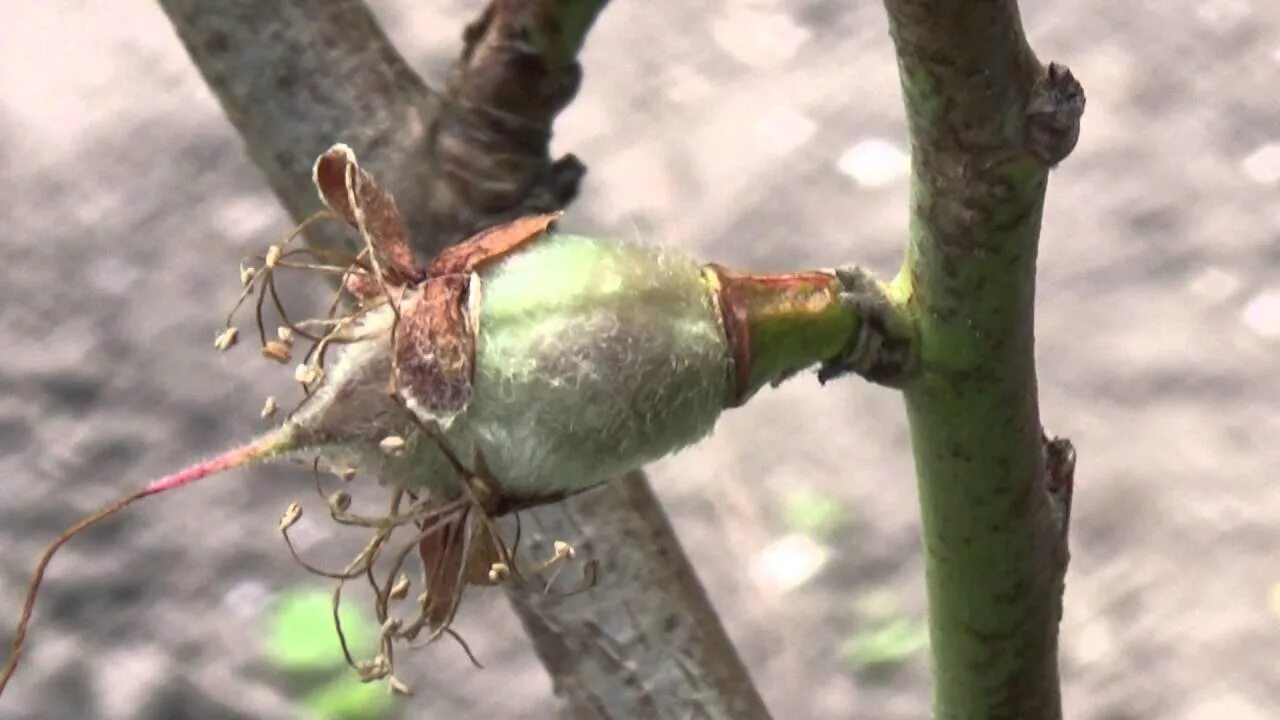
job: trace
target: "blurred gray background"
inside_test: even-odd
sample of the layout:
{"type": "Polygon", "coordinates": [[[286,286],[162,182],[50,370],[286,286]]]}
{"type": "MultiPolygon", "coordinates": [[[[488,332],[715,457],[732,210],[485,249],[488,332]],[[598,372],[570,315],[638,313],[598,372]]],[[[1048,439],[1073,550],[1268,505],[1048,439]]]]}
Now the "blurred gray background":
{"type": "MultiPolygon", "coordinates": [[[[1080,452],[1061,656],[1068,718],[1247,720],[1280,717],[1280,314],[1280,6],[1258,0],[1045,1],[1022,2],[1026,27],[1039,56],[1069,64],[1089,95],[1079,148],[1053,176],[1044,221],[1037,330],[1043,414],[1050,431],[1072,437],[1080,452]]],[[[156,6],[149,2],[5,2],[0,41],[0,216],[4,272],[0,298],[0,640],[6,647],[30,568],[41,547],[68,522],[148,479],[256,433],[262,397],[292,393],[287,373],[255,359],[250,349],[218,356],[211,342],[238,290],[236,261],[276,240],[291,227],[156,6]]],[[[588,42],[583,93],[557,126],[556,150],[576,152],[591,168],[568,228],[679,246],[707,260],[763,271],[862,263],[890,275],[900,260],[906,217],[905,136],[892,51],[881,3],[831,0],[704,0],[687,4],[613,0],[588,42]]],[[[930,701],[916,501],[902,408],[896,395],[851,379],[823,387],[803,376],[729,413],[709,441],[652,467],[653,480],[776,718],[925,718],[930,701]]],[[[3,720],[299,718],[325,681],[284,673],[266,652],[280,598],[326,587],[291,564],[275,523],[288,501],[311,494],[309,474],[289,467],[238,473],[146,504],[71,544],[53,567],[25,663],[0,705],[3,720]]],[[[478,591],[457,624],[488,669],[477,671],[449,643],[400,659],[417,694],[376,718],[549,718],[550,685],[499,591],[478,591]]],[[[403,53],[430,81],[440,80],[481,0],[379,0],[372,4],[403,53]]],[[[302,526],[315,553],[338,543],[322,525],[302,526]]]]}

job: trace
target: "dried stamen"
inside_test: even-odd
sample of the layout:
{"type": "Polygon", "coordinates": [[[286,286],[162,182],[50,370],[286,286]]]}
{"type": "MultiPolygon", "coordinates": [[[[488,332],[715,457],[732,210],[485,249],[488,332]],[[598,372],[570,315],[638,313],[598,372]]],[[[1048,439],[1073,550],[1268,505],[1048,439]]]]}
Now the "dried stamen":
{"type": "Polygon", "coordinates": [[[265,435],[257,440],[149,483],[137,491],[80,520],[56,537],[46,548],[39,558],[30,583],[15,633],[10,656],[0,673],[0,695],[17,668],[20,661],[36,599],[48,566],[57,551],[72,538],[111,517],[135,502],[144,498],[178,488],[212,475],[260,461],[289,450],[294,440],[286,430],[281,429],[265,435]]]}
{"type": "Polygon", "coordinates": [[[231,326],[226,328],[216,337],[214,345],[216,350],[220,352],[225,351],[232,347],[236,342],[238,335],[238,328],[231,326]]]}

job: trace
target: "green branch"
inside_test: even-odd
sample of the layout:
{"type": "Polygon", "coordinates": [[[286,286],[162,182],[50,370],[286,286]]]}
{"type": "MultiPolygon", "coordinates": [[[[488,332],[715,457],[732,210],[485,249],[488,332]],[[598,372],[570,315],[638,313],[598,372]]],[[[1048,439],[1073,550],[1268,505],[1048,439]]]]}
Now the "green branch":
{"type": "Polygon", "coordinates": [[[775,386],[803,370],[820,363],[818,377],[821,383],[852,372],[868,380],[891,386],[904,384],[916,369],[916,342],[914,325],[901,306],[891,298],[891,289],[856,265],[835,270],[769,275],[734,272],[713,263],[705,268],[706,281],[716,291],[722,322],[731,350],[735,372],[733,406],[742,405],[766,384],[775,386]]]}
{"type": "Polygon", "coordinates": [[[904,387],[919,482],[936,687],[935,712],[939,718],[1006,718],[1026,720],[1061,717],[1057,661],[1057,636],[1066,563],[1064,512],[1055,512],[1055,488],[1048,473],[1037,399],[1033,328],[1036,255],[1048,170],[1073,147],[1084,97],[1073,77],[1059,66],[1042,67],[1026,44],[1014,1],[885,0],[897,53],[913,148],[911,235],[904,267],[895,285],[919,327],[920,374],[904,387]]]}

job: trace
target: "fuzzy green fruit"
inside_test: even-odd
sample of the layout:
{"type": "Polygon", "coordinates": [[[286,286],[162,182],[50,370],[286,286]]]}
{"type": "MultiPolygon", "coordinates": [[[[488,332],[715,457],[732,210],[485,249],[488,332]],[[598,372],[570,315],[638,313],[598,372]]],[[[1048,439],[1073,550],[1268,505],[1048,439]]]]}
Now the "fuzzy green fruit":
{"type": "Polygon", "coordinates": [[[472,304],[479,307],[473,396],[462,425],[506,490],[519,496],[578,491],[631,470],[699,440],[709,432],[731,395],[732,361],[721,322],[700,266],[682,253],[654,246],[611,242],[570,235],[549,235],[485,270],[472,285],[472,304]]]}
{"type": "MultiPolygon", "coordinates": [[[[470,280],[469,315],[476,342],[471,398],[464,412],[449,422],[444,434],[453,452],[466,464],[483,455],[497,492],[518,503],[567,495],[599,484],[705,437],[732,396],[733,362],[719,314],[701,266],[683,254],[659,247],[551,233],[484,269],[470,280]]],[[[384,330],[390,331],[391,315],[388,309],[366,319],[361,330],[374,338],[347,346],[326,381],[291,422],[298,446],[321,452],[331,464],[373,473],[388,483],[442,490],[457,487],[442,454],[386,391],[392,360],[384,330]],[[388,434],[406,438],[404,452],[389,456],[377,446],[388,434]]]]}

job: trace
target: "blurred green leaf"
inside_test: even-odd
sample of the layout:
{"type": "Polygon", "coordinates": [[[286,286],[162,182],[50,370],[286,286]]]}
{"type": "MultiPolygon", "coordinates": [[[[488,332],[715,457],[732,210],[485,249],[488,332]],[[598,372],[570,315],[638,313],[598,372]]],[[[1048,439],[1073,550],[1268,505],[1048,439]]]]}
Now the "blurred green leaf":
{"type": "Polygon", "coordinates": [[[786,525],[792,531],[806,534],[818,538],[827,538],[849,523],[850,517],[844,506],[832,498],[809,490],[796,490],[785,495],[783,506],[783,518],[786,525]]]}
{"type": "Polygon", "coordinates": [[[857,617],[861,621],[877,624],[882,624],[890,620],[898,619],[904,616],[903,605],[897,594],[890,588],[884,587],[870,590],[859,595],[854,601],[853,610],[857,617]]]}
{"type": "MultiPolygon", "coordinates": [[[[278,666],[289,671],[315,671],[346,665],[333,621],[331,596],[327,593],[310,590],[289,592],[280,599],[271,618],[266,647],[268,657],[278,666]]],[[[344,634],[353,653],[365,654],[373,648],[375,632],[372,622],[351,606],[343,606],[341,613],[344,634]]]]}
{"type": "Polygon", "coordinates": [[[392,708],[393,698],[388,691],[385,682],[374,682],[364,683],[352,675],[345,675],[307,696],[303,701],[308,717],[314,720],[377,720],[387,715],[392,708]]]}
{"type": "Polygon", "coordinates": [[[902,663],[928,646],[928,629],[923,622],[905,618],[897,618],[856,633],[847,640],[840,652],[841,659],[855,670],[866,670],[881,669],[902,663]]]}

